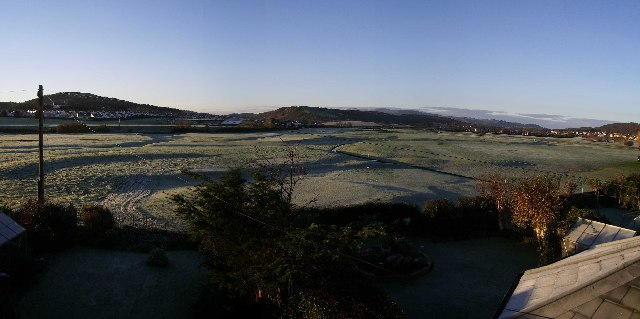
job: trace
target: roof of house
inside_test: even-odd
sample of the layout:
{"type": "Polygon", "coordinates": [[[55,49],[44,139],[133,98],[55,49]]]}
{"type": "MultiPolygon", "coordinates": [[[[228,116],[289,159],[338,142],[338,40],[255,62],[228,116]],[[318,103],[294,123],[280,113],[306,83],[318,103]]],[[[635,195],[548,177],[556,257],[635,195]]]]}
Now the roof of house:
{"type": "Polygon", "coordinates": [[[567,234],[563,239],[563,252],[566,255],[574,254],[590,248],[597,245],[622,239],[630,238],[636,236],[636,231],[587,219],[579,218],[577,222],[568,230],[567,234]]]}
{"type": "Polygon", "coordinates": [[[5,214],[0,212],[0,246],[1,246],[12,240],[17,237],[25,231],[23,227],[15,222],[15,221],[5,214]]]}
{"type": "Polygon", "coordinates": [[[640,237],[631,238],[597,245],[590,249],[546,266],[526,271],[508,300],[499,318],[640,318],[640,237]]]}

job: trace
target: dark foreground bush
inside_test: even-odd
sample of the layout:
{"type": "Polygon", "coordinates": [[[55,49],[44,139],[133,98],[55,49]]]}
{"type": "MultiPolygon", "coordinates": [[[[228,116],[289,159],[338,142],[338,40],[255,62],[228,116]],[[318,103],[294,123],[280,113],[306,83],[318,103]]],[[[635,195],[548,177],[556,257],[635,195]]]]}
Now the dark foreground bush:
{"type": "Polygon", "coordinates": [[[14,213],[14,219],[28,230],[29,238],[29,242],[32,248],[47,250],[62,248],[70,244],[76,235],[77,225],[77,220],[76,209],[72,206],[64,206],[47,202],[41,203],[35,200],[29,200],[14,213]]]}
{"type": "Polygon", "coordinates": [[[115,221],[113,215],[109,209],[98,205],[88,205],[82,207],[79,212],[79,216],[78,216],[82,226],[83,232],[88,235],[102,236],[109,231],[115,226],[115,221]]]}
{"type": "Polygon", "coordinates": [[[97,205],[88,205],[82,207],[78,213],[81,242],[86,245],[102,248],[109,248],[113,246],[115,241],[116,241],[115,220],[110,210],[104,207],[97,205]]]}
{"type": "Polygon", "coordinates": [[[433,200],[426,201],[423,212],[423,231],[425,235],[454,236],[466,236],[470,234],[479,232],[484,233],[498,231],[498,217],[495,206],[490,200],[480,197],[470,197],[468,198],[460,198],[457,205],[445,199],[433,200]]]}
{"type": "Polygon", "coordinates": [[[313,219],[313,223],[342,226],[353,226],[360,227],[375,223],[382,223],[388,226],[387,229],[393,233],[405,235],[418,234],[422,233],[421,229],[422,219],[419,208],[414,205],[405,203],[379,202],[369,202],[369,203],[347,206],[320,208],[308,208],[301,211],[301,215],[313,219]]]}

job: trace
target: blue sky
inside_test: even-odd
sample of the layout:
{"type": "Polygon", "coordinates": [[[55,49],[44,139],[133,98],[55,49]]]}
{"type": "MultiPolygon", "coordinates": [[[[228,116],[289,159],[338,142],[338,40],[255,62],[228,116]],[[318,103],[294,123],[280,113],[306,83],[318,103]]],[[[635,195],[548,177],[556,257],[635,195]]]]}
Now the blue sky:
{"type": "Polygon", "coordinates": [[[31,1],[0,0],[0,101],[21,101],[32,98],[38,84],[44,84],[46,92],[82,91],[144,103],[219,113],[262,110],[269,107],[304,105],[331,107],[452,107],[534,114],[554,114],[621,121],[640,121],[640,1],[268,1],[137,1],[133,0],[31,1]]]}

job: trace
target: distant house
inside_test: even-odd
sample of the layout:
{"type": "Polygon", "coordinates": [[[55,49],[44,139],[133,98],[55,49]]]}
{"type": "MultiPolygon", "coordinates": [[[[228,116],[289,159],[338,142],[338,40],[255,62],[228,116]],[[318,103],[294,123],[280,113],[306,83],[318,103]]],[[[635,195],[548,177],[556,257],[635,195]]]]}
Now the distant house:
{"type": "Polygon", "coordinates": [[[495,317],[500,319],[519,318],[640,318],[640,236],[601,244],[549,265],[526,271],[519,279],[516,286],[507,294],[495,317]]]}
{"type": "Polygon", "coordinates": [[[242,118],[228,118],[223,121],[222,121],[221,125],[225,125],[232,126],[240,125],[245,120],[242,118]]]}

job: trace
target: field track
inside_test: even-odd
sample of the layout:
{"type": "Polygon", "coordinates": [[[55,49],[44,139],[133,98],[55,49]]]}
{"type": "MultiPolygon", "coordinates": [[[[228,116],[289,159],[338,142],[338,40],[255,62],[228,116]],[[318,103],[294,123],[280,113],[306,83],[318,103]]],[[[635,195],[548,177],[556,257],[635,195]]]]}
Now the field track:
{"type": "MultiPolygon", "coordinates": [[[[133,226],[178,229],[180,221],[175,215],[170,195],[188,192],[188,187],[197,183],[180,173],[185,169],[216,178],[230,167],[249,167],[267,163],[283,163],[288,151],[293,149],[308,173],[299,186],[296,197],[296,204],[322,206],[346,205],[375,200],[408,202],[420,205],[427,199],[445,198],[454,200],[462,196],[473,196],[476,191],[476,180],[494,173],[515,177],[524,174],[552,174],[579,180],[579,190],[589,190],[586,180],[592,176],[604,179],[640,171],[636,149],[613,144],[597,143],[579,139],[563,139],[492,135],[479,136],[467,133],[438,133],[414,130],[307,129],[296,131],[224,134],[46,134],[45,141],[46,194],[52,199],[65,204],[103,204],[114,211],[119,224],[133,226]]],[[[35,194],[35,179],[37,175],[37,135],[0,135],[0,201],[14,207],[35,194]]]]}

